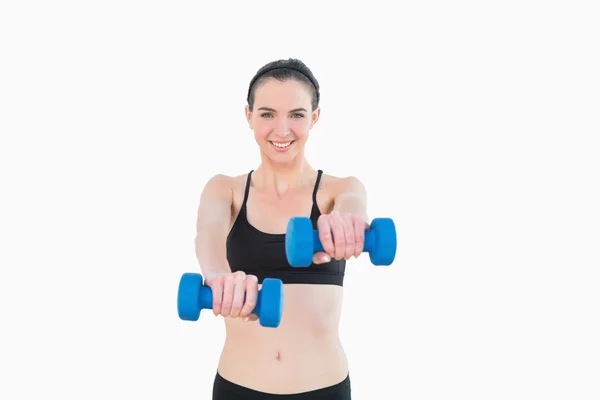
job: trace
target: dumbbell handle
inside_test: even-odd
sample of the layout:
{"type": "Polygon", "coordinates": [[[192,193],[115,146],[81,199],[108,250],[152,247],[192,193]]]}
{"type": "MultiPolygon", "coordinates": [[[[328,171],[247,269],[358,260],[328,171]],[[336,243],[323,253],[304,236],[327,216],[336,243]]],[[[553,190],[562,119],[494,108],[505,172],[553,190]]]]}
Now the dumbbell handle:
{"type": "Polygon", "coordinates": [[[212,310],[213,308],[213,296],[212,289],[208,286],[202,286],[200,289],[198,297],[198,305],[200,309],[208,309],[212,310]]]}
{"type": "MultiPolygon", "coordinates": [[[[363,252],[371,252],[375,246],[376,242],[376,237],[374,232],[369,230],[365,230],[364,239],[364,247],[363,252]]],[[[324,250],[320,239],[318,230],[313,230],[313,238],[314,252],[323,252],[324,250]]]]}
{"type": "MultiPolygon", "coordinates": [[[[213,310],[213,295],[212,290],[209,286],[203,285],[200,289],[198,297],[199,307],[201,309],[208,309],[213,310]]],[[[262,294],[260,289],[257,296],[257,301],[252,313],[257,315],[260,313],[260,309],[262,294]]]]}

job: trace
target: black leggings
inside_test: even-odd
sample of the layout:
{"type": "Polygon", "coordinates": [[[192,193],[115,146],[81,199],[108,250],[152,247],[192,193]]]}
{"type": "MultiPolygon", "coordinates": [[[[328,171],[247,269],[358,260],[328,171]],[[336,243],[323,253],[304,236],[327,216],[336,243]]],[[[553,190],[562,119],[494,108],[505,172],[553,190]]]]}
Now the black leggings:
{"type": "Polygon", "coordinates": [[[351,385],[349,375],[341,382],[335,385],[302,393],[292,394],[283,394],[285,395],[264,393],[241,386],[229,381],[224,378],[217,372],[214,382],[212,400],[276,400],[280,399],[291,400],[351,400],[351,385]]]}

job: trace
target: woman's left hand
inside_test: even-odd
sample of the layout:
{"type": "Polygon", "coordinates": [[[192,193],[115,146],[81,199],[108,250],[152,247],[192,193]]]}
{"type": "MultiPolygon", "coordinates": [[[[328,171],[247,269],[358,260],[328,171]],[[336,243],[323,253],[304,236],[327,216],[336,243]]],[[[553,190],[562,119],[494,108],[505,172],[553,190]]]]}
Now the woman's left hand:
{"type": "Polygon", "coordinates": [[[364,244],[365,231],[369,229],[369,225],[362,216],[356,215],[346,212],[341,212],[336,210],[328,214],[322,214],[317,221],[317,226],[319,234],[319,238],[322,244],[324,251],[313,254],[313,263],[318,264],[329,262],[332,258],[339,260],[343,259],[347,260],[353,257],[357,258],[363,252],[364,244]]]}

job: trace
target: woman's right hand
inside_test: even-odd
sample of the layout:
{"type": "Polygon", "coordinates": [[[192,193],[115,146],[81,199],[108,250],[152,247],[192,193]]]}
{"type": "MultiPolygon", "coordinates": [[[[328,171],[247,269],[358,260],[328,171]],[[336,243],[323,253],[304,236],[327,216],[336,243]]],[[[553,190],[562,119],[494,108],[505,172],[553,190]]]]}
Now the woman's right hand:
{"type": "Polygon", "coordinates": [[[245,321],[254,321],[258,320],[258,316],[252,312],[256,305],[258,297],[258,278],[254,275],[247,275],[242,271],[238,271],[233,273],[227,273],[217,274],[209,277],[205,280],[205,284],[211,288],[213,295],[213,312],[215,316],[222,315],[223,317],[240,318],[245,321]]]}

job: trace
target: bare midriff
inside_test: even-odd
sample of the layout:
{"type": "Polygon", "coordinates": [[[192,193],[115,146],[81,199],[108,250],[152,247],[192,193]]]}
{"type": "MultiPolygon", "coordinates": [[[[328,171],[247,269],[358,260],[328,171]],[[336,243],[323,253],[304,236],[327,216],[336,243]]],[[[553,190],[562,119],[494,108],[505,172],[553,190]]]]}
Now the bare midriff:
{"type": "Polygon", "coordinates": [[[268,393],[284,394],[297,393],[318,389],[334,385],[345,379],[348,374],[348,363],[338,333],[342,304],[343,290],[341,286],[331,285],[316,285],[290,284],[284,286],[284,308],[281,323],[277,328],[262,327],[258,322],[245,322],[238,318],[225,318],[226,336],[218,367],[219,374],[228,380],[251,389],[268,393]]]}

